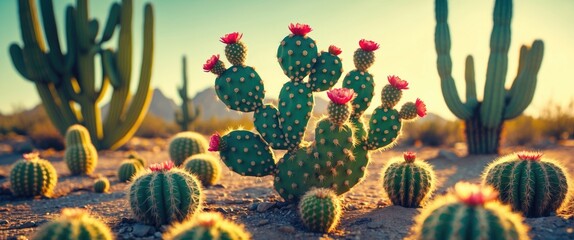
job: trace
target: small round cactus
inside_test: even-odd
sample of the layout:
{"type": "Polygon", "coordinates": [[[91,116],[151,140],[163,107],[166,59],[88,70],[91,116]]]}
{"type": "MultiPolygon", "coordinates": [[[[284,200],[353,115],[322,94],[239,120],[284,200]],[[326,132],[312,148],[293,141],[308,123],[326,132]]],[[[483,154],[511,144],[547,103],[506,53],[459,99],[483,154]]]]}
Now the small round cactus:
{"type": "Polygon", "coordinates": [[[328,112],[329,120],[334,124],[338,126],[342,126],[346,122],[348,121],[351,114],[350,102],[356,95],[353,89],[339,88],[337,89],[333,89],[327,92],[327,94],[330,100],[328,107],[328,112]]]}
{"type": "Polygon", "coordinates": [[[243,65],[246,59],[247,51],[247,47],[244,43],[240,41],[243,35],[237,32],[227,34],[219,40],[226,45],[225,50],[225,54],[229,62],[233,65],[243,65]]]}
{"type": "Polygon", "coordinates": [[[55,169],[49,161],[42,159],[40,159],[37,153],[31,153],[23,155],[24,159],[17,161],[13,166],[10,172],[10,189],[15,196],[29,197],[40,196],[51,196],[58,180],[58,177],[55,169]]]}
{"type": "Polygon", "coordinates": [[[302,198],[299,204],[299,212],[300,218],[305,226],[312,231],[319,232],[328,233],[335,229],[338,223],[342,213],[340,201],[333,190],[322,188],[316,188],[307,192],[302,198]]]}
{"type": "Polygon", "coordinates": [[[224,219],[223,218],[220,213],[214,212],[205,212],[197,214],[194,218],[170,227],[165,234],[164,239],[169,240],[185,240],[183,239],[196,240],[208,239],[213,240],[247,240],[251,238],[250,234],[245,230],[243,226],[224,219]]]}
{"type": "Polygon", "coordinates": [[[82,125],[77,124],[71,126],[67,131],[65,140],[66,142],[66,148],[64,158],[67,165],[72,175],[91,174],[95,169],[97,164],[98,158],[97,150],[92,143],[90,137],[88,130],[82,125]]]}
{"type": "Polygon", "coordinates": [[[316,42],[311,38],[307,34],[313,30],[309,25],[297,23],[298,24],[290,24],[289,27],[291,34],[287,36],[282,40],[277,52],[277,59],[285,75],[293,81],[302,81],[311,71],[311,66],[317,61],[318,53],[316,42]]]}
{"type": "Polygon", "coordinates": [[[218,159],[213,156],[209,154],[197,154],[193,155],[186,160],[183,165],[186,170],[198,178],[204,186],[208,186],[213,185],[219,180],[221,173],[221,166],[218,159]]]}
{"type": "Polygon", "coordinates": [[[66,239],[89,240],[95,239],[100,240],[112,240],[113,238],[110,228],[98,219],[92,217],[87,213],[84,210],[67,208],[62,210],[61,216],[41,226],[32,238],[32,240],[57,239],[66,239]]]}
{"type": "Polygon", "coordinates": [[[202,192],[200,183],[194,176],[179,168],[174,168],[173,162],[165,162],[161,164],[154,164],[149,167],[150,171],[143,171],[134,177],[133,182],[130,186],[127,194],[132,213],[137,220],[149,225],[153,225],[157,226],[169,224],[173,222],[182,221],[193,216],[196,212],[201,210],[202,200],[202,192]]]}
{"type": "Polygon", "coordinates": [[[375,60],[375,58],[374,51],[378,49],[379,48],[379,44],[368,40],[363,39],[359,41],[360,48],[357,49],[354,53],[354,63],[357,70],[362,71],[367,71],[368,68],[371,67],[375,60]]]}
{"type": "Polygon", "coordinates": [[[497,196],[497,192],[490,186],[483,187],[468,183],[461,182],[456,184],[453,191],[444,196],[437,198],[431,203],[423,209],[421,213],[416,217],[413,229],[413,239],[457,239],[464,240],[487,239],[499,240],[510,239],[529,239],[528,234],[528,227],[522,223],[523,217],[519,214],[512,212],[510,206],[503,204],[496,200],[497,196]]]}
{"type": "Polygon", "coordinates": [[[496,190],[500,192],[500,200],[512,206],[513,210],[522,212],[527,217],[540,217],[547,216],[557,211],[569,194],[568,190],[571,185],[566,171],[557,161],[542,157],[542,153],[532,152],[521,152],[507,155],[499,158],[486,167],[483,176],[483,183],[486,185],[492,185],[496,190]]]}
{"type": "Polygon", "coordinates": [[[118,180],[121,182],[128,182],[139,172],[144,170],[144,168],[139,161],[135,160],[136,159],[132,160],[128,159],[129,160],[124,160],[121,164],[118,170],[118,180]]]}
{"type": "Polygon", "coordinates": [[[141,157],[137,152],[131,151],[130,151],[127,158],[129,160],[133,160],[137,162],[143,167],[145,168],[147,164],[146,165],[146,160],[141,157]]]}
{"type": "Polygon", "coordinates": [[[382,172],[383,186],[389,198],[394,205],[398,205],[410,208],[415,208],[423,205],[433,192],[435,187],[435,175],[432,166],[422,161],[415,161],[416,157],[416,154],[412,152],[405,152],[403,156],[404,160],[401,158],[397,158],[390,161],[385,167],[382,172]]]}
{"type": "Polygon", "coordinates": [[[169,154],[171,159],[176,166],[181,166],[185,160],[189,157],[193,155],[207,152],[208,146],[207,140],[201,135],[197,133],[189,131],[181,132],[172,137],[169,144],[169,154]]]}
{"type": "Polygon", "coordinates": [[[105,193],[109,191],[110,187],[110,183],[108,179],[104,177],[99,177],[101,178],[96,179],[94,183],[94,191],[97,193],[105,193]]]}

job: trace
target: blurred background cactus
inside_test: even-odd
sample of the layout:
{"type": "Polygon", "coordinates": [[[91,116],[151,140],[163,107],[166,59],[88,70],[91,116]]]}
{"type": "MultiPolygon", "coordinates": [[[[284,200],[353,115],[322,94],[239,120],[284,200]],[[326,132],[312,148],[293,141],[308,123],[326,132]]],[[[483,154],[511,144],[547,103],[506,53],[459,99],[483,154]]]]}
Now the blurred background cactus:
{"type": "Polygon", "coordinates": [[[78,0],[76,6],[69,5],[66,10],[65,41],[58,39],[58,26],[56,25],[52,0],[40,1],[40,7],[42,19],[40,24],[34,0],[19,0],[19,14],[23,46],[16,44],[10,45],[10,52],[14,66],[22,76],[35,83],[46,112],[57,129],[63,135],[70,125],[82,124],[91,132],[92,141],[97,149],[114,149],[125,143],[136,131],[146,113],[151,97],[150,85],[153,54],[153,8],[149,3],[145,7],[142,62],[139,83],[135,95],[130,94],[132,67],[132,0],[123,0],[121,4],[115,3],[111,6],[108,19],[99,38],[100,23],[88,16],[88,0],[78,0]],[[110,85],[113,88],[108,115],[103,122],[99,105],[110,85]],[[106,48],[118,28],[119,28],[117,50],[106,48]],[[96,59],[100,59],[102,68],[101,81],[96,80],[96,59]],[[67,54],[62,52],[61,41],[66,43],[67,54]],[[44,34],[40,32],[40,25],[44,26],[44,34]],[[46,41],[41,37],[46,35],[46,41]]]}
{"type": "Polygon", "coordinates": [[[473,58],[469,55],[466,60],[465,78],[466,82],[466,100],[464,104],[458,94],[452,74],[452,61],[450,55],[451,44],[449,27],[447,21],[448,13],[447,0],[436,0],[436,17],[435,44],[437,55],[437,66],[441,81],[442,93],[447,105],[454,115],[465,121],[465,131],[467,138],[469,154],[494,154],[499,152],[501,133],[504,121],[518,117],[530,104],[534,95],[537,81],[537,75],[541,65],[544,48],[543,42],[539,40],[534,41],[532,46],[522,46],[520,52],[518,72],[510,89],[505,89],[505,85],[508,65],[508,52],[510,44],[511,34],[510,26],[513,8],[512,0],[496,0],[493,15],[493,28],[490,40],[490,50],[484,95],[482,102],[477,98],[475,81],[474,62],[473,58]]]}
{"type": "Polygon", "coordinates": [[[194,105],[192,101],[189,97],[187,89],[188,89],[187,64],[185,55],[182,59],[182,66],[183,84],[181,88],[178,88],[178,93],[182,100],[181,110],[176,112],[176,121],[180,127],[181,131],[185,131],[189,130],[190,124],[199,118],[200,113],[201,115],[201,110],[194,105]]]}

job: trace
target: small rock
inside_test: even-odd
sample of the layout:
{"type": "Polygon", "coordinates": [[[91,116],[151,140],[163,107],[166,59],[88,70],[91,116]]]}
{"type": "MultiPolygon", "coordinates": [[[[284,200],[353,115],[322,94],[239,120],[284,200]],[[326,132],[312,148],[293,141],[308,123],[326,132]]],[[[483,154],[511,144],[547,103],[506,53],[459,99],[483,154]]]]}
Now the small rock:
{"type": "Polygon", "coordinates": [[[288,233],[295,233],[295,228],[291,226],[287,226],[283,225],[285,226],[281,226],[277,229],[281,232],[288,233]]]}
{"type": "Polygon", "coordinates": [[[451,161],[454,161],[458,159],[458,157],[454,152],[442,149],[440,150],[439,151],[437,157],[440,158],[444,158],[451,161]]]}
{"type": "Polygon", "coordinates": [[[29,228],[36,227],[37,225],[37,223],[33,221],[29,221],[29,222],[24,223],[18,226],[17,228],[29,228]]]}
{"type": "Polygon", "coordinates": [[[150,231],[153,231],[153,227],[148,225],[140,224],[138,223],[133,226],[132,234],[136,237],[142,237],[147,236],[150,231]]]}
{"type": "Polygon", "coordinates": [[[0,207],[0,212],[8,212],[11,210],[8,208],[0,207]]]}
{"type": "Polygon", "coordinates": [[[264,220],[260,220],[256,225],[258,226],[262,226],[268,224],[270,221],[266,219],[262,219],[264,220]]]}
{"type": "Polygon", "coordinates": [[[123,227],[119,229],[118,232],[119,233],[121,234],[127,232],[127,227],[123,227]]]}
{"type": "Polygon", "coordinates": [[[258,204],[259,203],[254,203],[250,205],[249,208],[250,211],[254,211],[257,210],[258,204]]]}
{"type": "Polygon", "coordinates": [[[261,203],[259,203],[257,207],[257,211],[261,213],[264,212],[268,211],[270,209],[275,206],[275,203],[263,202],[261,203]]]}
{"type": "Polygon", "coordinates": [[[158,238],[162,238],[162,233],[160,232],[155,232],[154,236],[158,238]]]}
{"type": "Polygon", "coordinates": [[[218,206],[215,210],[219,212],[224,213],[224,214],[228,212],[225,208],[219,207],[218,206]]]}
{"type": "Polygon", "coordinates": [[[209,188],[218,188],[225,189],[226,187],[224,185],[220,184],[217,184],[213,185],[209,188]]]}
{"type": "Polygon", "coordinates": [[[346,209],[351,211],[356,210],[358,210],[357,206],[356,206],[353,204],[348,204],[346,207],[346,209]]]}
{"type": "Polygon", "coordinates": [[[169,227],[169,225],[161,225],[160,230],[162,232],[166,232],[169,227]]]}
{"type": "Polygon", "coordinates": [[[9,221],[4,219],[0,219],[0,225],[5,225],[9,224],[9,221]]]}
{"type": "Polygon", "coordinates": [[[380,221],[373,221],[367,224],[367,228],[371,229],[375,229],[380,228],[383,226],[383,222],[379,220],[380,221]]]}

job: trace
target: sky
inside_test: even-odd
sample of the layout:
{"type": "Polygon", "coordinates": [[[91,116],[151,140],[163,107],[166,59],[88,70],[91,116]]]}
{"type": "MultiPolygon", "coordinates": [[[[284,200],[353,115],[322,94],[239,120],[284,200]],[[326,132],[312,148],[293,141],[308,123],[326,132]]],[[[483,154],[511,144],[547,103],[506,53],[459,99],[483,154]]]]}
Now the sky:
{"type": "MultiPolygon", "coordinates": [[[[352,55],[362,38],[380,43],[381,48],[375,52],[376,62],[368,71],[374,75],[376,86],[373,106],[380,105],[380,91],[387,82],[387,75],[397,75],[410,82],[410,89],[403,94],[403,101],[414,101],[417,97],[426,101],[428,110],[448,119],[455,119],[445,104],[440,88],[440,81],[436,68],[436,54],[434,46],[434,0],[359,0],[355,1],[329,0],[308,1],[302,0],[279,1],[273,0],[266,1],[246,0],[241,1],[183,0],[135,0],[134,5],[134,46],[133,79],[138,81],[141,58],[143,5],[148,2],[154,5],[155,17],[155,44],[152,86],[159,89],[179,103],[176,87],[181,86],[181,57],[186,54],[188,61],[189,95],[194,96],[197,92],[214,85],[215,75],[203,72],[202,66],[212,54],[224,54],[224,44],[219,42],[220,37],[235,31],[243,33],[243,40],[248,47],[247,65],[255,67],[264,82],[268,97],[278,97],[282,85],[288,81],[276,60],[276,52],[280,42],[289,33],[288,24],[297,22],[309,24],[314,30],[308,35],[317,41],[319,50],[326,50],[332,43],[343,50],[341,56],[345,72],[353,70],[352,55]]],[[[574,1],[570,0],[518,0],[513,2],[512,37],[509,54],[509,69],[506,84],[509,88],[516,74],[519,48],[524,44],[530,45],[536,39],[542,39],[545,44],[545,53],[533,102],[526,110],[526,114],[537,116],[549,100],[565,104],[574,98],[574,1]]],[[[459,1],[449,1],[449,18],[452,46],[453,73],[460,95],[464,99],[464,61],[468,54],[474,55],[478,96],[480,100],[483,93],[488,57],[494,0],[478,1],[459,1]]],[[[10,44],[15,43],[22,44],[19,27],[17,1],[0,1],[0,112],[6,114],[23,107],[28,108],[38,104],[40,100],[33,83],[20,76],[13,66],[8,51],[10,44]]],[[[90,16],[98,19],[104,25],[112,0],[90,1],[90,16]]],[[[66,5],[75,3],[71,0],[55,0],[54,6],[60,37],[64,38],[64,13],[66,5]]],[[[106,46],[115,48],[118,43],[114,40],[106,46]]],[[[317,95],[326,98],[326,93],[322,92],[317,95]]]]}

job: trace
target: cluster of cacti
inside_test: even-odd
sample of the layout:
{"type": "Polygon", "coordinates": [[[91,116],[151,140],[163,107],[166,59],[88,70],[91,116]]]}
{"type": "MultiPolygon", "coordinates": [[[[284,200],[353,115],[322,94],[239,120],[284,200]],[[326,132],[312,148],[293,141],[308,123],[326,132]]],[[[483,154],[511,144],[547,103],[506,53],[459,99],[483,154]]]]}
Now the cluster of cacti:
{"type": "Polygon", "coordinates": [[[199,154],[193,155],[186,160],[183,165],[183,168],[198,178],[201,182],[203,186],[210,186],[215,184],[219,179],[221,175],[221,166],[218,159],[212,155],[205,153],[207,154],[199,154]]]}
{"type": "Polygon", "coordinates": [[[132,71],[132,0],[122,0],[121,4],[115,3],[111,6],[108,19],[98,39],[98,34],[101,25],[88,14],[89,0],[78,0],[76,6],[69,5],[66,10],[65,23],[65,40],[67,52],[63,54],[61,44],[65,41],[59,40],[52,0],[40,1],[42,21],[45,34],[40,33],[40,24],[34,1],[26,0],[18,0],[23,47],[16,44],[10,45],[10,52],[14,66],[23,77],[35,83],[44,107],[54,126],[63,134],[71,125],[80,124],[85,125],[91,134],[92,140],[98,149],[114,149],[124,144],[135,133],[147,111],[151,98],[150,83],[154,44],[153,35],[153,8],[148,3],[145,7],[143,38],[143,49],[140,80],[135,95],[130,94],[132,71]],[[113,90],[106,119],[102,121],[99,103],[104,97],[110,86],[113,90]],[[111,39],[119,27],[117,37],[118,43],[117,51],[109,48],[111,39]],[[96,65],[102,66],[101,81],[96,80],[96,65]],[[46,36],[47,45],[42,35],[46,36]],[[99,58],[101,63],[95,64],[99,58]]]}
{"type": "Polygon", "coordinates": [[[182,131],[188,131],[189,125],[199,118],[201,111],[199,108],[197,108],[189,98],[187,90],[188,86],[186,57],[184,56],[182,61],[183,69],[183,84],[181,88],[178,88],[178,93],[182,100],[181,109],[180,111],[176,112],[176,121],[179,125],[182,131]]]}
{"type": "Polygon", "coordinates": [[[528,234],[528,227],[522,223],[523,217],[519,214],[512,212],[510,207],[497,201],[497,193],[491,186],[480,186],[467,183],[461,182],[456,184],[453,190],[446,195],[435,199],[427,206],[423,210],[416,218],[413,230],[414,235],[413,239],[456,239],[463,240],[486,239],[495,239],[499,240],[510,239],[529,239],[528,234]]]}
{"type": "Polygon", "coordinates": [[[138,162],[142,167],[146,167],[146,160],[140,156],[140,155],[136,153],[138,152],[130,151],[127,158],[128,160],[132,160],[138,162]]]}
{"type": "Polygon", "coordinates": [[[98,219],[91,217],[88,213],[81,209],[66,208],[62,210],[61,216],[41,226],[31,239],[35,240],[58,239],[90,240],[110,240],[114,239],[110,228],[98,219]]]}
{"type": "Polygon", "coordinates": [[[39,196],[51,196],[58,180],[58,177],[55,169],[49,161],[42,159],[40,159],[37,153],[31,153],[27,154],[24,154],[23,159],[16,162],[12,167],[10,174],[10,191],[16,196],[30,197],[39,196]]]}
{"type": "Polygon", "coordinates": [[[341,53],[340,49],[331,45],[327,52],[318,53],[316,42],[307,35],[312,29],[306,24],[290,24],[289,29],[293,32],[282,40],[277,52],[277,57],[279,64],[290,81],[284,84],[279,95],[279,105],[263,104],[265,90],[262,80],[253,68],[245,65],[246,48],[239,33],[230,33],[221,38],[226,45],[226,55],[232,66],[226,69],[218,54],[211,57],[204,65],[204,70],[216,74],[215,87],[218,98],[231,109],[246,112],[253,112],[255,127],[258,133],[244,130],[233,130],[223,135],[213,134],[211,141],[210,150],[220,152],[221,158],[228,167],[239,174],[250,176],[275,175],[274,182],[275,188],[284,199],[297,200],[313,187],[333,189],[338,195],[348,191],[364,177],[366,167],[369,161],[369,151],[392,146],[399,135],[403,120],[415,119],[416,113],[421,117],[425,115],[426,109],[422,101],[405,104],[400,112],[394,108],[402,96],[402,90],[407,89],[407,82],[395,76],[388,77],[389,83],[383,90],[383,104],[374,111],[366,128],[362,115],[369,106],[375,90],[373,77],[367,70],[374,62],[375,56],[374,52],[380,46],[373,41],[361,40],[354,56],[355,69],[348,73],[343,80],[343,89],[331,90],[328,94],[332,101],[329,106],[329,116],[318,122],[315,131],[315,142],[307,143],[302,141],[314,106],[314,92],[326,91],[337,83],[343,71],[341,59],[337,55],[341,53]],[[273,150],[289,150],[278,162],[275,158],[273,150]],[[308,81],[303,80],[308,76],[308,81]]]}
{"type": "Polygon", "coordinates": [[[182,221],[193,216],[196,212],[200,211],[203,199],[201,185],[195,177],[184,170],[174,167],[173,162],[165,162],[161,164],[154,164],[149,167],[150,171],[143,171],[134,177],[128,191],[128,199],[131,210],[136,219],[146,224],[158,226],[168,224],[175,222],[182,221]]]}
{"type": "Polygon", "coordinates": [[[434,190],[436,178],[432,166],[420,160],[416,161],[416,154],[412,152],[405,152],[402,158],[397,158],[389,161],[382,172],[383,186],[388,197],[394,205],[398,205],[411,208],[416,208],[424,205],[434,190]]]}
{"type": "Polygon", "coordinates": [[[110,183],[108,179],[104,177],[100,177],[94,181],[94,191],[97,193],[105,193],[109,191],[110,187],[110,183]]]}
{"type": "Polygon", "coordinates": [[[189,131],[181,132],[172,137],[169,142],[169,155],[171,159],[176,166],[181,166],[187,158],[193,155],[197,154],[206,153],[208,149],[208,144],[205,138],[201,135],[197,133],[189,131]]]}
{"type": "Polygon", "coordinates": [[[200,240],[204,239],[215,240],[246,240],[251,239],[250,233],[246,231],[243,226],[224,219],[223,218],[220,213],[214,212],[202,212],[204,213],[199,213],[192,219],[174,225],[168,229],[164,236],[164,239],[169,240],[200,240]]]}
{"type": "Polygon", "coordinates": [[[547,158],[543,158],[541,153],[535,152],[521,152],[519,153],[506,155],[497,159],[486,167],[483,176],[483,184],[492,186],[501,193],[499,197],[501,201],[510,205],[514,211],[520,211],[527,217],[539,217],[548,216],[553,213],[567,200],[569,195],[568,191],[571,186],[567,172],[558,162],[547,158]]]}
{"type": "Polygon", "coordinates": [[[322,188],[318,188],[308,191],[301,199],[299,205],[299,216],[305,226],[312,231],[326,233],[328,233],[335,229],[339,222],[339,220],[342,214],[342,209],[340,201],[333,190],[322,188]]]}
{"type": "Polygon", "coordinates": [[[66,133],[65,140],[66,148],[64,157],[66,164],[72,175],[89,174],[95,170],[98,160],[98,153],[91,141],[89,132],[84,126],[77,124],[71,126],[66,133]]]}
{"type": "Polygon", "coordinates": [[[498,153],[503,122],[519,116],[531,102],[534,95],[537,79],[537,75],[541,65],[544,45],[541,40],[535,40],[531,47],[522,46],[520,50],[518,73],[510,89],[505,89],[505,82],[508,66],[508,52],[510,44],[510,26],[512,15],[512,0],[496,0],[493,17],[494,24],[490,40],[490,52],[483,101],[477,100],[473,57],[469,55],[466,60],[466,103],[463,103],[458,94],[452,74],[452,61],[450,55],[451,44],[449,27],[447,21],[448,13],[447,0],[436,0],[436,18],[435,43],[437,55],[437,65],[441,83],[442,93],[447,105],[454,115],[465,121],[465,131],[467,138],[469,154],[489,154],[498,153]]]}
{"type": "Polygon", "coordinates": [[[122,162],[118,170],[118,180],[121,182],[126,182],[131,181],[131,179],[141,171],[145,171],[145,161],[140,157],[136,155],[130,154],[126,160],[122,161],[122,162]]]}

